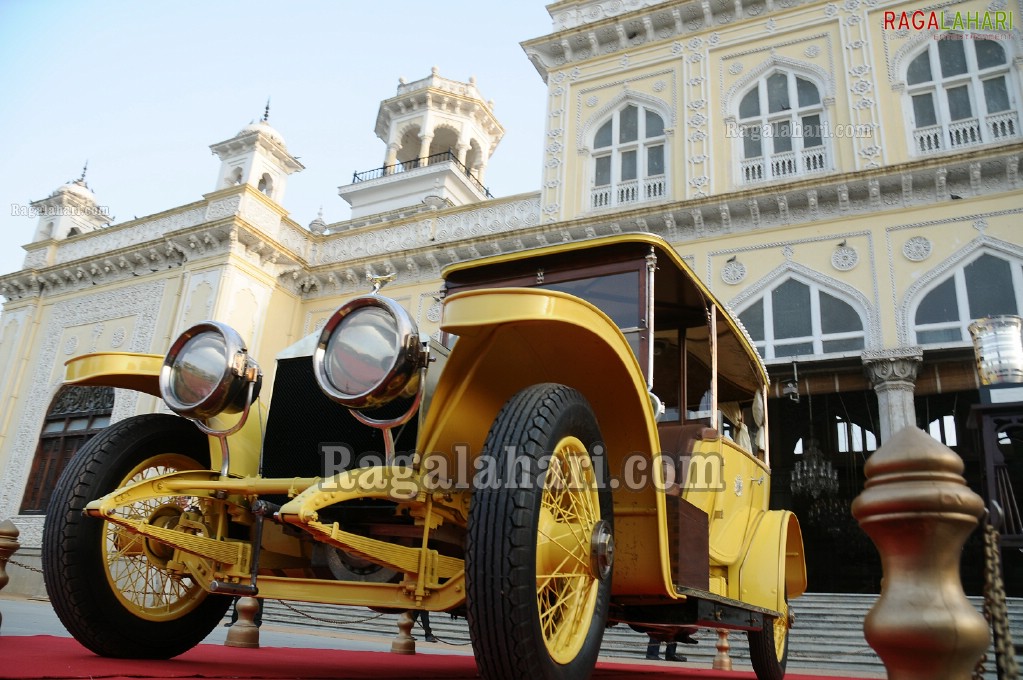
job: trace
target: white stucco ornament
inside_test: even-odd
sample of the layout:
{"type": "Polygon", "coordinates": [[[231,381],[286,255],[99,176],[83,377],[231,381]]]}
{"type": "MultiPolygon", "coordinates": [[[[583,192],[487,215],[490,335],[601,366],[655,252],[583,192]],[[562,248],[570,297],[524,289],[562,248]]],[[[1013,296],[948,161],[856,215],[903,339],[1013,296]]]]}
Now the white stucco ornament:
{"type": "Polygon", "coordinates": [[[907,240],[902,249],[903,254],[909,261],[918,262],[925,260],[930,256],[932,249],[932,245],[930,240],[923,236],[914,236],[907,240]]]}

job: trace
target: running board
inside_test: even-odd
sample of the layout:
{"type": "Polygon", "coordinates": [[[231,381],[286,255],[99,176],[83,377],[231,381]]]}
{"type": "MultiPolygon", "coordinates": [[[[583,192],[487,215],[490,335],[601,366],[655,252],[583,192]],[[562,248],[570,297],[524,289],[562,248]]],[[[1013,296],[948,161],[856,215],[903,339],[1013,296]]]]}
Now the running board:
{"type": "Polygon", "coordinates": [[[667,604],[634,604],[615,607],[610,618],[628,623],[709,628],[720,628],[736,630],[759,631],[771,625],[773,619],[778,617],[779,613],[706,591],[692,588],[676,587],[676,592],[686,598],[667,604]]]}

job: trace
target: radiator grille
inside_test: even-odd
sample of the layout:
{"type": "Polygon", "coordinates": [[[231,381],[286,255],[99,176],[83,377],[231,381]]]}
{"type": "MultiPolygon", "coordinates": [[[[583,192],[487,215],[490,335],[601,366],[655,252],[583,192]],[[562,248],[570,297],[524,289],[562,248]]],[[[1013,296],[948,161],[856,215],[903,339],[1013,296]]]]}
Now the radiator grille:
{"type": "MultiPolygon", "coordinates": [[[[311,357],[305,356],[279,360],[267,423],[262,464],[262,476],[268,478],[322,476],[326,464],[335,465],[341,458],[325,462],[324,445],[345,446],[355,454],[353,461],[344,468],[350,468],[371,453],[383,459],[384,448],[382,431],[363,425],[355,420],[347,408],[330,400],[319,388],[314,377],[311,357]]],[[[418,419],[414,416],[406,425],[395,430],[395,447],[398,454],[415,451],[418,419]]],[[[407,399],[371,414],[378,418],[399,415],[411,404],[407,399]]],[[[281,504],[287,500],[284,496],[269,496],[265,499],[281,504]]]]}

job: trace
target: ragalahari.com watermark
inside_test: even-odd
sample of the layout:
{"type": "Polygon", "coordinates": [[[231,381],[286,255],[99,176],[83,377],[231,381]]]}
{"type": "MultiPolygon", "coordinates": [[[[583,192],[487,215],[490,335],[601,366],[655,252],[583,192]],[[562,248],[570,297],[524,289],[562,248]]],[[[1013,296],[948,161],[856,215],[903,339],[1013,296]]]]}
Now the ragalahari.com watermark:
{"type": "Polygon", "coordinates": [[[28,205],[11,203],[11,216],[36,218],[40,217],[85,216],[95,216],[110,217],[110,210],[108,206],[88,206],[84,207],[68,206],[47,206],[39,207],[28,205]]]}
{"type": "Polygon", "coordinates": [[[873,124],[832,124],[826,121],[820,123],[806,124],[801,122],[765,123],[743,123],[731,120],[726,123],[726,138],[748,138],[754,141],[775,137],[782,138],[800,138],[806,140],[818,140],[840,138],[847,138],[868,139],[873,137],[873,124]]]}
{"type": "Polygon", "coordinates": [[[473,455],[468,445],[455,445],[452,455],[399,453],[390,462],[379,452],[368,451],[356,453],[347,443],[321,443],[321,489],[335,491],[382,491],[396,499],[412,498],[421,492],[436,493],[476,490],[547,488],[553,486],[570,491],[598,489],[637,491],[652,489],[670,494],[720,491],[726,488],[723,457],[717,452],[698,452],[680,457],[634,453],[617,460],[613,470],[607,462],[604,447],[599,443],[592,446],[588,454],[566,458],[558,455],[520,455],[512,445],[492,454],[473,455]]]}

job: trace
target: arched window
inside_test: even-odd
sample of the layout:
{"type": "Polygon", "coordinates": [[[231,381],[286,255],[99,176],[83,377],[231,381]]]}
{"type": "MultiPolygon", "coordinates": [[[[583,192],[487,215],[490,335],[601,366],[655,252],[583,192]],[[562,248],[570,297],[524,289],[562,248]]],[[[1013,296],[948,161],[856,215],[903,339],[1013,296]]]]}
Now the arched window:
{"type": "Polygon", "coordinates": [[[999,141],[1020,136],[1017,95],[1004,48],[997,40],[966,40],[957,34],[949,34],[938,40],[930,40],[924,50],[909,62],[906,73],[907,94],[911,105],[914,153],[922,154],[999,141]]]}
{"type": "Polygon", "coordinates": [[[114,401],[114,389],[109,387],[92,387],[68,386],[61,389],[53,401],[45,419],[21,505],[20,514],[44,514],[57,481],[65,466],[78,449],[109,424],[114,401]]]}
{"type": "Polygon", "coordinates": [[[662,116],[653,110],[640,105],[628,104],[617,111],[605,122],[597,128],[592,145],[593,188],[591,194],[591,208],[598,209],[663,198],[666,193],[666,159],[664,125],[662,116]]]}
{"type": "Polygon", "coordinates": [[[836,449],[837,453],[861,453],[865,456],[878,448],[878,440],[875,432],[856,423],[846,420],[842,417],[835,415],[834,421],[836,449]]]}
{"type": "Polygon", "coordinates": [[[1012,262],[992,254],[984,253],[956,270],[929,289],[917,303],[913,316],[914,329],[917,343],[921,345],[965,341],[969,340],[968,327],[972,320],[986,316],[1002,314],[1018,314],[1023,307],[1023,268],[1019,262],[1012,262]]]}
{"type": "Polygon", "coordinates": [[[271,198],[273,197],[273,179],[269,173],[264,173],[259,180],[257,188],[260,192],[271,198]]]}
{"type": "Polygon", "coordinates": [[[807,283],[794,277],[775,285],[760,298],[746,308],[738,315],[764,359],[769,360],[802,355],[815,355],[856,351],[863,349],[865,345],[864,323],[860,313],[851,304],[827,291],[815,283],[807,283]]]}
{"type": "Polygon", "coordinates": [[[790,72],[777,71],[759,81],[739,100],[738,113],[741,147],[740,176],[742,183],[752,183],[829,170],[830,164],[823,126],[823,108],[818,87],[809,80],[790,72]]]}

